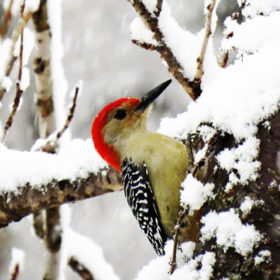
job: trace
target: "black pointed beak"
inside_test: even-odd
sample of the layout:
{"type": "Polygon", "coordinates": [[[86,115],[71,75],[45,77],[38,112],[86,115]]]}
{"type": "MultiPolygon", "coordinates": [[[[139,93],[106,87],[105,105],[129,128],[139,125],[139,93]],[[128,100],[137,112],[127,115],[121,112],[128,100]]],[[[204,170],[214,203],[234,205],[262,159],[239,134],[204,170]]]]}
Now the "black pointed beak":
{"type": "Polygon", "coordinates": [[[163,83],[158,86],[147,93],[143,96],[140,102],[135,109],[135,111],[142,111],[142,112],[158,97],[168,86],[171,82],[172,80],[170,79],[163,83]]]}

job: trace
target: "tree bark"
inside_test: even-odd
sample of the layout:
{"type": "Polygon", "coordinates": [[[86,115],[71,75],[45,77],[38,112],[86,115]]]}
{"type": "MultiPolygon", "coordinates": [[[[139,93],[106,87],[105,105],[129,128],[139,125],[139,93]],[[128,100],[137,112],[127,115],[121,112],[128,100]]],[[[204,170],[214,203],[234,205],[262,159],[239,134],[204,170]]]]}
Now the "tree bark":
{"type": "Polygon", "coordinates": [[[118,173],[111,169],[105,169],[107,170],[102,170],[97,174],[90,174],[85,178],[78,178],[73,181],[67,179],[65,180],[54,180],[42,186],[34,186],[27,184],[23,186],[19,186],[14,192],[4,192],[0,194],[0,227],[4,227],[14,221],[18,221],[30,214],[48,208],[54,207],[69,202],[73,202],[100,195],[117,190],[121,190],[121,179],[118,173]]]}
{"type": "MultiPolygon", "coordinates": [[[[225,187],[229,179],[227,172],[219,167],[216,157],[218,153],[226,148],[230,149],[238,146],[233,136],[219,131],[209,144],[207,156],[200,162],[200,166],[195,174],[196,178],[205,183],[215,183],[215,189],[214,191],[215,199],[210,200],[202,207],[201,211],[202,217],[211,211],[222,212],[231,209],[238,213],[243,225],[249,224],[254,226],[262,235],[261,241],[253,248],[253,252],[247,256],[243,256],[235,251],[234,248],[230,248],[226,251],[218,245],[214,237],[206,242],[199,241],[197,245],[194,257],[207,251],[215,252],[216,260],[214,267],[213,279],[221,279],[226,276],[230,279],[268,279],[272,280],[280,279],[280,194],[279,190],[280,180],[280,110],[271,117],[258,125],[258,132],[257,136],[260,141],[259,161],[261,162],[261,166],[258,179],[245,185],[236,185],[228,192],[225,191],[225,187]],[[248,214],[241,213],[240,206],[246,197],[250,197],[252,200],[263,202],[261,203],[256,203],[248,214]],[[267,250],[272,254],[259,263],[255,263],[255,256],[263,250],[267,250]]],[[[198,134],[193,143],[197,151],[206,144],[198,134]]]]}

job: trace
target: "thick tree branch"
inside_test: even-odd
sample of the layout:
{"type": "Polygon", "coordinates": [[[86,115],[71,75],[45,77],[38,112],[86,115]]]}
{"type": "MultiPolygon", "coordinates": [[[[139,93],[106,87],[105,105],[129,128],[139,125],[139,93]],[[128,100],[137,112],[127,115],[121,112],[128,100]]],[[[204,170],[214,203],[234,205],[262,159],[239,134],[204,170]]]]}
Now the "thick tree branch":
{"type": "Polygon", "coordinates": [[[73,202],[100,195],[117,190],[122,189],[120,175],[111,169],[107,170],[102,170],[97,174],[90,174],[85,178],[78,178],[73,181],[67,179],[65,180],[54,180],[40,187],[27,184],[23,186],[19,186],[17,190],[12,192],[2,192],[0,195],[0,227],[4,227],[14,221],[18,221],[28,215],[41,210],[57,206],[69,202],[73,202]]]}
{"type": "MultiPolygon", "coordinates": [[[[208,149],[205,156],[205,160],[201,161],[197,170],[193,174],[196,178],[204,183],[214,183],[215,187],[214,191],[215,197],[204,204],[201,210],[202,216],[206,216],[209,212],[213,211],[219,213],[233,209],[239,214],[241,220],[244,225],[253,225],[258,230],[262,237],[260,241],[256,244],[248,256],[242,256],[233,248],[225,250],[219,246],[214,238],[205,242],[198,241],[195,251],[195,256],[206,253],[204,251],[214,252],[216,261],[214,267],[213,279],[227,277],[231,279],[279,279],[280,275],[280,221],[279,217],[280,201],[280,195],[279,191],[280,179],[279,157],[280,151],[280,110],[264,123],[258,124],[258,134],[257,136],[260,141],[260,148],[258,160],[261,162],[261,169],[259,173],[259,178],[255,181],[236,185],[230,190],[225,191],[225,187],[229,180],[229,174],[223,169],[219,168],[216,156],[223,150],[236,148],[240,143],[236,141],[232,135],[223,132],[219,132],[207,143],[208,149]],[[247,196],[256,202],[248,214],[241,214],[240,206],[245,200],[247,196]],[[270,257],[257,264],[254,257],[264,250],[271,253],[270,257]]],[[[200,139],[194,139],[194,146],[198,144],[195,150],[199,150],[207,144],[200,139]]]]}

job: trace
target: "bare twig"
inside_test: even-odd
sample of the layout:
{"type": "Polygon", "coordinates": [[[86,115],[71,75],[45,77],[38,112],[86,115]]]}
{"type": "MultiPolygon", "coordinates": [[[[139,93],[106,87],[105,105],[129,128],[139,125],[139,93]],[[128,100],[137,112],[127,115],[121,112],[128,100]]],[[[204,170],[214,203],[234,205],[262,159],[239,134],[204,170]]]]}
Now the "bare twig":
{"type": "Polygon", "coordinates": [[[201,79],[203,75],[203,66],[206,50],[211,33],[212,35],[211,27],[213,11],[216,3],[216,0],[212,0],[212,2],[207,6],[208,14],[206,20],[206,25],[204,38],[201,50],[200,55],[197,60],[197,72],[194,81],[195,83],[199,84],[201,83],[201,79]]]}
{"type": "Polygon", "coordinates": [[[151,44],[144,42],[143,42],[136,40],[133,39],[132,42],[134,44],[147,50],[158,50],[158,47],[152,44],[151,44]]]}
{"type": "Polygon", "coordinates": [[[72,104],[70,108],[69,107],[69,112],[65,123],[61,130],[58,131],[56,135],[56,140],[59,140],[65,131],[66,131],[70,124],[73,118],[76,106],[76,103],[77,99],[80,89],[78,85],[75,88],[74,97],[73,95],[72,104]]]}
{"type": "MultiPolygon", "coordinates": [[[[29,21],[31,17],[32,13],[30,12],[27,13],[22,15],[22,16],[19,21],[17,26],[14,31],[12,37],[12,45],[10,51],[10,56],[5,73],[5,76],[9,76],[13,68],[14,64],[17,59],[18,58],[14,56],[13,53],[15,46],[16,43],[20,35],[21,36],[23,33],[23,31],[25,27],[29,21]]],[[[1,101],[6,92],[6,88],[0,85],[0,101],[1,101]]]]}
{"type": "Polygon", "coordinates": [[[11,276],[11,280],[16,280],[18,278],[19,274],[19,264],[17,263],[14,268],[11,276]]]}
{"type": "Polygon", "coordinates": [[[87,268],[80,262],[74,257],[72,256],[68,261],[68,265],[84,280],[94,280],[94,278],[92,274],[89,270],[88,268],[87,268]]]}
{"type": "Polygon", "coordinates": [[[163,0],[157,0],[156,11],[155,13],[158,17],[161,11],[162,5],[163,0]]]}
{"type": "Polygon", "coordinates": [[[37,148],[36,150],[39,150],[44,151],[50,153],[55,153],[57,146],[58,141],[62,136],[64,133],[68,128],[74,116],[75,109],[76,107],[77,99],[80,89],[78,85],[75,88],[74,96],[73,97],[71,106],[69,109],[69,111],[65,122],[62,128],[56,132],[52,133],[46,140],[42,146],[37,148]]]}
{"type": "Polygon", "coordinates": [[[229,52],[227,51],[225,51],[222,55],[219,63],[222,68],[225,68],[227,66],[229,58],[229,52]]]}
{"type": "MultiPolygon", "coordinates": [[[[5,124],[2,138],[2,142],[4,142],[5,139],[8,132],[8,131],[12,125],[18,108],[23,91],[21,88],[21,85],[20,85],[22,77],[22,73],[23,61],[22,63],[23,57],[23,29],[22,32],[20,40],[19,60],[19,64],[18,75],[16,85],[16,91],[12,109],[5,124]]],[[[24,17],[23,13],[25,5],[25,1],[23,1],[23,3],[21,7],[21,14],[22,18],[24,17]]]]}
{"type": "Polygon", "coordinates": [[[12,16],[12,12],[11,11],[13,3],[14,0],[10,0],[9,4],[5,12],[4,16],[3,21],[0,27],[0,38],[4,38],[7,33],[7,31],[8,31],[12,16]]]}
{"type": "Polygon", "coordinates": [[[178,215],[177,222],[174,228],[174,233],[173,238],[174,240],[172,257],[169,264],[170,264],[170,268],[169,273],[172,275],[176,268],[176,259],[177,249],[179,241],[179,237],[181,233],[181,225],[185,217],[188,213],[189,209],[187,208],[183,208],[179,211],[178,215]]]}

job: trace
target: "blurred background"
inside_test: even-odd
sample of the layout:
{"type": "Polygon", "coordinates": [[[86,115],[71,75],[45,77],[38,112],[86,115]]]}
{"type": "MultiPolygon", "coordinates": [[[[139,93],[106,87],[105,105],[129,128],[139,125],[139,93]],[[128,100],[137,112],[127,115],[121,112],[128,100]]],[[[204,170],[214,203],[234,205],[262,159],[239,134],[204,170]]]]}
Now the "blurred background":
{"type": "MultiPolygon", "coordinates": [[[[113,100],[123,96],[141,96],[149,90],[166,80],[172,78],[157,53],[144,50],[131,43],[129,28],[131,21],[137,16],[132,7],[126,0],[111,1],[107,0],[85,0],[75,1],[62,1],[62,39],[64,50],[63,64],[69,91],[73,88],[78,80],[83,80],[83,90],[79,97],[73,121],[70,126],[72,137],[86,139],[90,137],[90,130],[92,119],[104,105],[113,100]]],[[[90,199],[70,205],[72,213],[71,227],[76,231],[90,238],[102,247],[106,259],[113,266],[116,273],[124,280],[133,279],[141,268],[156,256],[146,237],[141,231],[130,210],[121,191],[96,198],[90,199]]],[[[37,238],[32,231],[31,218],[29,217],[18,223],[14,223],[0,232],[0,279],[8,279],[8,269],[12,245],[21,248],[26,254],[24,270],[17,279],[40,279],[44,270],[46,258],[46,253],[43,242],[37,238]]],[[[33,105],[33,97],[34,85],[32,84],[24,95],[23,103],[7,139],[7,145],[11,148],[23,150],[29,150],[38,135],[34,127],[36,123],[35,111],[33,105]]],[[[187,109],[190,99],[177,82],[173,78],[173,82],[162,96],[156,101],[149,125],[151,129],[156,130],[162,117],[173,116],[187,109]]],[[[168,0],[173,14],[181,26],[193,32],[197,32],[204,26],[203,7],[203,0],[168,0]]],[[[217,49],[221,37],[222,23],[225,17],[230,14],[236,9],[234,0],[228,0],[221,3],[218,10],[219,18],[219,28],[215,36],[217,49]]],[[[2,120],[7,116],[8,106],[14,94],[10,94],[6,96],[0,114],[2,120]]],[[[67,267],[67,280],[81,279],[67,267]]],[[[64,104],[69,104],[71,100],[69,96],[64,104]]]]}

